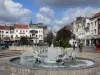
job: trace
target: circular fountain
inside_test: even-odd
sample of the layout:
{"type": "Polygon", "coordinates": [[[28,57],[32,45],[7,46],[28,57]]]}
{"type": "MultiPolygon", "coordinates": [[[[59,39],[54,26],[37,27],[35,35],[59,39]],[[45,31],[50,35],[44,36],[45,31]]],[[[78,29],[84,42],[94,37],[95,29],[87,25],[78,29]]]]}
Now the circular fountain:
{"type": "Polygon", "coordinates": [[[66,52],[63,48],[57,47],[53,48],[55,47],[48,47],[50,48],[42,47],[38,47],[34,49],[37,49],[35,50],[29,50],[25,52],[19,57],[14,58],[8,61],[5,67],[7,71],[8,71],[15,75],[91,75],[95,73],[99,70],[99,63],[98,61],[85,58],[76,57],[75,53],[71,52],[73,51],[68,51],[66,52]]]}

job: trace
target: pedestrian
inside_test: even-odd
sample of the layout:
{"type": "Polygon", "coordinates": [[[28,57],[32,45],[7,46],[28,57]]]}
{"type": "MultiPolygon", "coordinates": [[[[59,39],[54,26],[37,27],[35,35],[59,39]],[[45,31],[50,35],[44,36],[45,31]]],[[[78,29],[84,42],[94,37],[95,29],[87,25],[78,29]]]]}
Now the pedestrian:
{"type": "Polygon", "coordinates": [[[79,42],[79,52],[82,52],[83,45],[82,41],[80,44],[79,42]]]}
{"type": "Polygon", "coordinates": [[[73,50],[75,50],[75,42],[73,42],[73,50]]]}

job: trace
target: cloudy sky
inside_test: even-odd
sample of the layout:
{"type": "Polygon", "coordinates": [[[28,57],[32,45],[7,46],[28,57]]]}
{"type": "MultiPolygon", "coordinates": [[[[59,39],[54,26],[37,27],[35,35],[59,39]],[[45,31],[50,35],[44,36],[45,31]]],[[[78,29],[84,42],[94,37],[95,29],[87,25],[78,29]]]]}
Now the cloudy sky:
{"type": "Polygon", "coordinates": [[[65,25],[69,25],[75,18],[76,17],[81,16],[85,17],[89,17],[98,12],[100,12],[100,0],[0,0],[0,24],[4,24],[6,23],[10,24],[19,23],[29,23],[32,19],[33,23],[40,23],[40,22],[45,24],[49,26],[49,28],[53,30],[54,31],[58,30],[60,28],[65,25]]]}

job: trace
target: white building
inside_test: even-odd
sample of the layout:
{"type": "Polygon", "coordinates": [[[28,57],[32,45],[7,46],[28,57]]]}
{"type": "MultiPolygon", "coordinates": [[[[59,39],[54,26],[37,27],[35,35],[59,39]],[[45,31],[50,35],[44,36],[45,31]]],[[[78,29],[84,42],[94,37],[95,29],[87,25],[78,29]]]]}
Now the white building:
{"type": "Polygon", "coordinates": [[[9,41],[10,40],[9,36],[10,38],[10,27],[11,26],[7,25],[2,26],[4,25],[0,26],[0,38],[4,39],[5,41],[9,41]]]}
{"type": "Polygon", "coordinates": [[[6,37],[9,37],[10,42],[11,41],[20,40],[20,36],[21,38],[22,36],[32,38],[30,39],[34,42],[32,43],[37,43],[35,44],[42,42],[43,42],[44,38],[44,36],[46,36],[47,31],[46,33],[47,29],[45,29],[45,26],[44,26],[39,23],[40,24],[32,24],[28,25],[22,24],[15,24],[12,26],[8,25],[10,26],[0,26],[0,38],[4,38],[3,39],[6,37]]]}
{"type": "Polygon", "coordinates": [[[35,43],[43,42],[44,34],[43,36],[44,31],[43,30],[43,26],[40,24],[30,24],[29,27],[30,32],[30,36],[34,44],[35,43]]]}
{"type": "Polygon", "coordinates": [[[84,41],[86,40],[84,39],[85,37],[85,29],[84,31],[85,26],[85,22],[86,18],[82,17],[77,17],[72,24],[73,24],[73,32],[75,35],[77,39],[80,39],[84,41]]]}
{"type": "Polygon", "coordinates": [[[90,18],[90,29],[91,39],[91,43],[90,44],[92,45],[98,43],[100,43],[100,12],[98,13],[97,13],[90,18]]]}
{"type": "Polygon", "coordinates": [[[30,37],[29,26],[30,25],[19,24],[15,24],[14,27],[14,32],[13,36],[14,40],[18,40],[21,39],[19,38],[23,36],[26,37],[30,37]]]}
{"type": "Polygon", "coordinates": [[[77,40],[78,39],[84,40],[85,45],[94,45],[99,42],[100,44],[100,13],[96,13],[95,15],[90,18],[78,17],[77,17],[73,23],[73,32],[76,36],[77,40]]]}

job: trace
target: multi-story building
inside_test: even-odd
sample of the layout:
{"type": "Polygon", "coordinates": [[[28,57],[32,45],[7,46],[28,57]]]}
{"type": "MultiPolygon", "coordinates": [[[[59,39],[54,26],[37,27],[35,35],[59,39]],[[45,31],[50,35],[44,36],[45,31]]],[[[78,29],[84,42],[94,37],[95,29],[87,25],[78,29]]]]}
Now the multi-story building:
{"type": "Polygon", "coordinates": [[[15,33],[14,30],[14,26],[10,26],[10,41],[14,41],[15,40],[14,37],[15,33]]]}
{"type": "Polygon", "coordinates": [[[82,21],[82,17],[80,17],[76,18],[76,19],[73,23],[73,33],[76,35],[77,39],[82,39],[80,40],[84,39],[85,40],[84,44],[85,42],[85,45],[94,45],[99,42],[100,44],[100,12],[98,13],[97,13],[90,18],[86,18],[86,16],[84,19],[84,16],[82,21]]]}
{"type": "Polygon", "coordinates": [[[43,42],[44,38],[48,32],[48,30],[46,26],[45,26],[41,23],[37,24],[31,24],[27,25],[23,24],[15,24],[11,26],[12,25],[7,26],[9,25],[0,26],[0,39],[6,39],[6,41],[8,37],[10,41],[20,40],[20,37],[24,36],[25,37],[30,37],[33,42],[34,43],[38,43],[43,42]]]}
{"type": "Polygon", "coordinates": [[[33,42],[34,43],[36,43],[43,42],[44,34],[43,36],[44,31],[43,30],[44,26],[40,23],[38,24],[29,24],[30,35],[31,39],[33,42]]]}
{"type": "Polygon", "coordinates": [[[14,27],[14,32],[13,36],[14,40],[19,40],[19,38],[23,36],[26,37],[30,37],[29,26],[28,25],[20,24],[15,24],[14,27]]]}
{"type": "Polygon", "coordinates": [[[96,43],[98,43],[99,42],[100,44],[100,12],[98,13],[97,13],[90,18],[91,22],[90,20],[90,26],[91,38],[91,44],[96,43]]]}
{"type": "Polygon", "coordinates": [[[1,38],[5,41],[9,41],[10,40],[9,36],[10,38],[10,26],[8,25],[2,26],[4,25],[0,26],[0,38],[1,38]]]}
{"type": "Polygon", "coordinates": [[[73,33],[74,33],[76,38],[79,39],[83,40],[84,41],[85,41],[84,37],[85,39],[85,32],[84,27],[85,29],[85,24],[86,18],[84,17],[77,17],[73,23],[72,22],[73,26],[73,33]]]}

